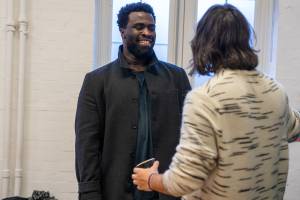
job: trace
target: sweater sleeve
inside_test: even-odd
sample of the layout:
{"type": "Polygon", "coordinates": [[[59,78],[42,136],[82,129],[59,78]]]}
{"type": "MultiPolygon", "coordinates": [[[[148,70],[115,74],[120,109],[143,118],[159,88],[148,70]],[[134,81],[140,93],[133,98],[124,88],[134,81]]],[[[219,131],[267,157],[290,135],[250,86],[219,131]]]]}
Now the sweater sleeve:
{"type": "Polygon", "coordinates": [[[216,119],[217,116],[212,109],[211,99],[204,95],[192,91],[187,96],[185,102],[183,113],[183,117],[180,142],[176,149],[176,153],[173,158],[169,170],[166,171],[163,176],[163,185],[168,192],[174,196],[182,196],[192,192],[200,188],[208,177],[216,165],[216,160],[218,155],[215,132],[212,122],[216,119]]]}
{"type": "Polygon", "coordinates": [[[296,141],[300,136],[300,116],[299,112],[292,110],[292,108],[289,108],[288,126],[289,129],[288,134],[288,141],[291,142],[296,141]]]}

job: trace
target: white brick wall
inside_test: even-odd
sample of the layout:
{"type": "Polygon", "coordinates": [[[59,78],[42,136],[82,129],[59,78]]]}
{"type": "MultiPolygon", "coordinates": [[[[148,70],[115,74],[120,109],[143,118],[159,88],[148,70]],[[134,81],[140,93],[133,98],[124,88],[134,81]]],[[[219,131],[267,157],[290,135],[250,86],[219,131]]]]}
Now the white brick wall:
{"type": "MultiPolygon", "coordinates": [[[[85,73],[90,70],[90,66],[92,62],[92,45],[94,1],[80,0],[30,0],[28,8],[29,31],[25,83],[25,127],[23,159],[24,165],[23,196],[30,196],[34,189],[48,190],[60,200],[72,200],[76,199],[77,184],[75,179],[74,164],[74,118],[78,93],[85,73]]],[[[294,106],[300,109],[300,97],[297,85],[300,72],[300,39],[300,28],[296,20],[300,18],[300,0],[283,0],[279,2],[280,7],[277,60],[277,79],[285,86],[294,106]]],[[[0,105],[0,167],[2,167],[3,157],[2,153],[3,123],[3,106],[4,65],[4,48],[6,0],[0,0],[0,105]]],[[[286,200],[294,200],[293,196],[297,198],[300,194],[293,186],[299,186],[300,178],[290,179],[286,200]]],[[[300,166],[294,159],[291,164],[292,168],[290,174],[298,178],[300,166]]],[[[295,144],[292,151],[298,148],[295,144]]],[[[291,158],[296,157],[292,152],[291,158]]]]}
{"type": "Polygon", "coordinates": [[[23,194],[26,196],[30,195],[33,189],[48,190],[60,200],[67,200],[76,199],[77,184],[76,184],[74,168],[74,130],[73,126],[77,97],[83,79],[83,75],[89,70],[92,62],[92,49],[93,17],[94,9],[93,1],[79,0],[42,0],[31,0],[29,16],[30,25],[29,30],[30,32],[28,41],[30,45],[29,52],[28,67],[26,71],[25,117],[24,167],[26,170],[24,176],[24,189],[23,194]]]}
{"type": "MultiPolygon", "coordinates": [[[[82,82],[85,73],[90,70],[92,59],[92,41],[93,33],[94,1],[78,0],[30,0],[28,7],[29,34],[28,37],[27,59],[25,73],[25,107],[24,140],[23,162],[24,174],[22,196],[29,197],[34,189],[41,190],[48,190],[60,200],[72,200],[76,199],[77,184],[75,179],[74,162],[74,121],[77,98],[82,82]]],[[[5,32],[3,29],[5,25],[6,4],[7,0],[0,0],[0,27],[1,31],[0,38],[1,49],[0,54],[1,64],[0,87],[3,86],[3,64],[4,55],[3,48],[5,32]]],[[[4,98],[3,93],[3,89],[1,87],[0,96],[0,127],[2,127],[3,119],[3,108],[2,103],[4,98]]],[[[1,141],[2,143],[3,133],[1,128],[0,135],[0,152],[1,170],[3,158],[1,141]]],[[[16,97],[14,96],[13,106],[16,107],[16,97]]],[[[16,40],[16,54],[18,51],[18,40],[16,40]]],[[[16,80],[17,71],[15,68],[13,73],[16,80]]],[[[14,81],[13,89],[16,91],[16,81],[14,81]]],[[[16,120],[15,112],[13,112],[13,120],[16,120]]],[[[12,165],[14,162],[14,155],[12,155],[12,165]]],[[[17,61],[14,67],[17,68],[17,61]]],[[[15,127],[12,132],[15,134],[15,127]]]]}
{"type": "Polygon", "coordinates": [[[278,41],[277,64],[277,74],[276,76],[278,81],[281,82],[286,89],[290,98],[291,104],[296,108],[300,110],[300,86],[299,88],[300,80],[300,29],[299,25],[300,11],[300,1],[296,0],[279,0],[279,11],[278,34],[278,41]]]}

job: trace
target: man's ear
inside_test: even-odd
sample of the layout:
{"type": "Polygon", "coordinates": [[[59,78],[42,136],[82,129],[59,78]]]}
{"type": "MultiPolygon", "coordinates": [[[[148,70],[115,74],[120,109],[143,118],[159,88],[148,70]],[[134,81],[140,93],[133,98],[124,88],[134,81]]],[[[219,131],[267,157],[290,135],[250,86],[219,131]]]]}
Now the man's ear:
{"type": "Polygon", "coordinates": [[[121,38],[124,39],[125,37],[125,29],[123,28],[119,28],[120,34],[121,34],[121,38]]]}

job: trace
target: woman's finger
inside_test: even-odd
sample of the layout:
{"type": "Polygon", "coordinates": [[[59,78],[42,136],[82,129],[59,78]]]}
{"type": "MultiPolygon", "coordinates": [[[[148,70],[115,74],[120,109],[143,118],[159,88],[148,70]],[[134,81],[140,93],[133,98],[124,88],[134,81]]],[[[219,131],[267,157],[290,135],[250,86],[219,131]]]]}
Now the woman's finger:
{"type": "Polygon", "coordinates": [[[152,170],[157,170],[159,166],[159,161],[155,161],[151,167],[152,170]]]}
{"type": "Polygon", "coordinates": [[[144,170],[141,168],[134,168],[133,171],[134,173],[138,173],[140,170],[144,170]]]}
{"type": "Polygon", "coordinates": [[[137,185],[137,181],[135,180],[133,180],[133,182],[136,186],[137,185]]]}

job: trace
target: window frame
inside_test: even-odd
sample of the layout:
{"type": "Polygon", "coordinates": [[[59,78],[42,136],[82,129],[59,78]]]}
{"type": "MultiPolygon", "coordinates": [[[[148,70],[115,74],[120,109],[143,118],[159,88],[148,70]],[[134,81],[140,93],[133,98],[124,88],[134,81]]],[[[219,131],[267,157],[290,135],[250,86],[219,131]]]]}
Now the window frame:
{"type": "MultiPolygon", "coordinates": [[[[193,37],[196,26],[198,2],[197,0],[170,0],[168,42],[168,62],[175,64],[184,68],[185,70],[189,66],[192,55],[190,47],[190,42],[193,37]]],[[[258,69],[274,77],[275,75],[277,36],[278,28],[277,24],[278,8],[278,0],[256,0],[255,5],[254,30],[255,30],[257,38],[255,49],[259,50],[258,54],[259,60],[259,64],[258,69]]],[[[111,61],[112,31],[112,18],[113,0],[95,0],[95,11],[94,46],[93,68],[96,68],[105,64],[111,61]]],[[[192,77],[191,81],[193,85],[192,77]]]]}
{"type": "Polygon", "coordinates": [[[92,68],[95,69],[106,64],[110,62],[111,58],[112,38],[112,18],[113,0],[95,0],[94,3],[95,10],[94,19],[94,30],[93,57],[93,64],[92,68]]]}
{"type": "Polygon", "coordinates": [[[278,28],[279,0],[256,0],[255,9],[254,25],[254,29],[256,34],[256,42],[255,49],[259,51],[258,54],[259,61],[258,70],[259,70],[273,77],[277,76],[276,75],[276,64],[277,44],[278,28]]]}

